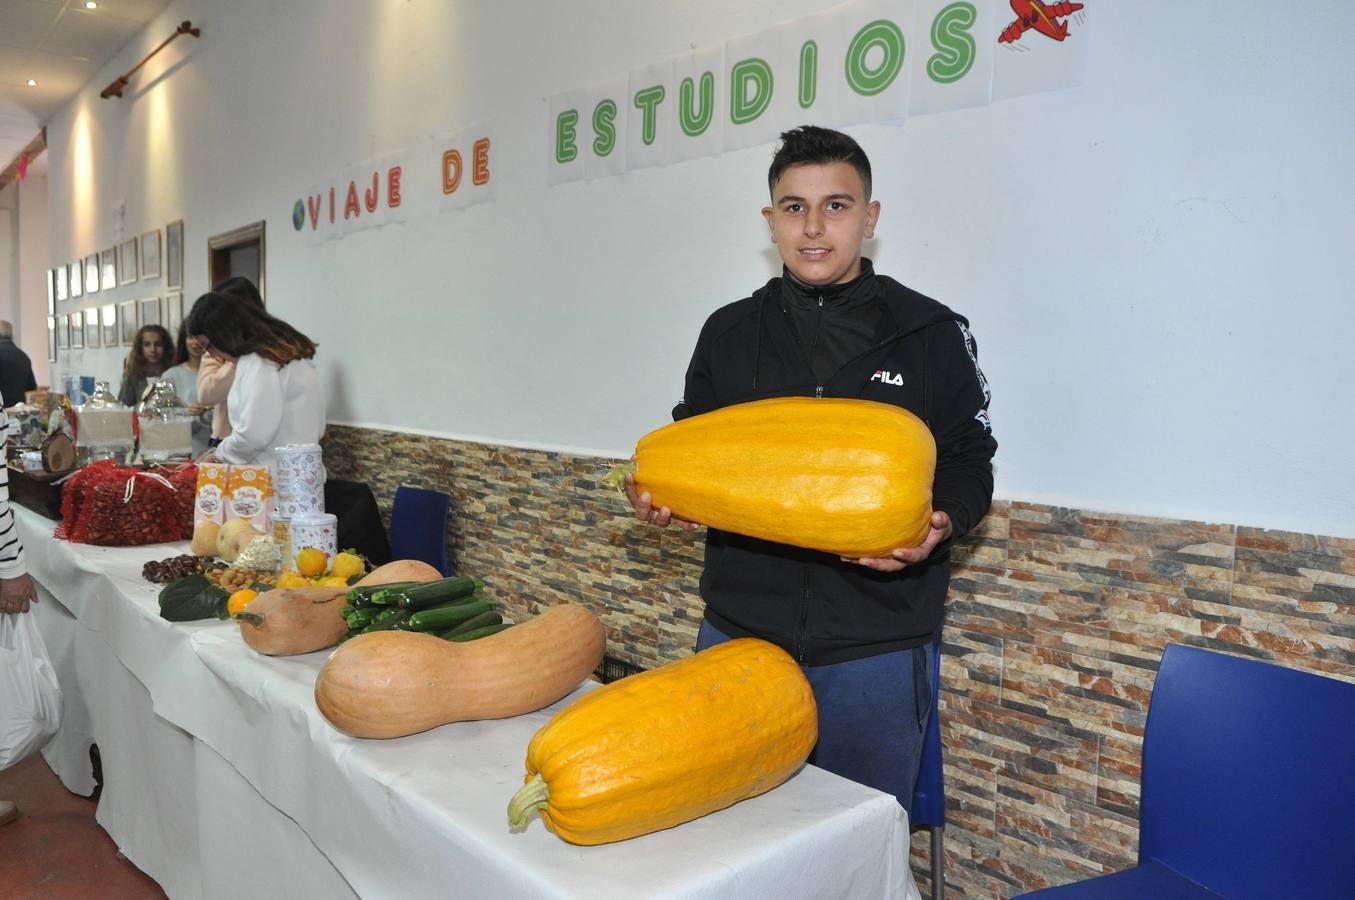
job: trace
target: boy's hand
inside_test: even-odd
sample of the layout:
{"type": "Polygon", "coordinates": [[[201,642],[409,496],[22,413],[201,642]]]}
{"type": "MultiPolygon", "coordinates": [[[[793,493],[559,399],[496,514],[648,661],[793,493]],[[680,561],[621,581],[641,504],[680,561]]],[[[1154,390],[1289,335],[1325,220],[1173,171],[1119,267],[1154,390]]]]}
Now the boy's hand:
{"type": "Polygon", "coordinates": [[[0,579],[0,614],[9,614],[28,613],[30,605],[38,602],[35,586],[29,575],[25,574],[10,578],[0,579]]]}
{"type": "Polygon", "coordinates": [[[883,558],[861,558],[841,557],[842,561],[855,563],[882,572],[890,573],[900,571],[910,564],[918,563],[928,558],[937,545],[948,538],[952,532],[952,524],[947,514],[941,511],[933,511],[931,519],[931,529],[922,544],[915,548],[899,548],[892,551],[891,556],[883,558]]]}
{"type": "Polygon", "coordinates": [[[701,527],[698,523],[690,522],[671,515],[671,511],[665,506],[655,510],[651,504],[651,496],[648,491],[637,493],[633,474],[627,473],[625,477],[625,495],[635,511],[636,518],[645,521],[650,521],[662,528],[672,524],[687,530],[695,530],[701,527]]]}

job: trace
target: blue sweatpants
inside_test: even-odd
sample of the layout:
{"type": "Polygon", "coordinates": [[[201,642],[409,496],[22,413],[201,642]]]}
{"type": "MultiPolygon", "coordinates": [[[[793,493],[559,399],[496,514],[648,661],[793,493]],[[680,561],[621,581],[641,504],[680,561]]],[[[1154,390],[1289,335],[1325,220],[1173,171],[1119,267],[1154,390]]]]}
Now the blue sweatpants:
{"type": "MultiPolygon", "coordinates": [[[[930,642],[921,647],[834,664],[802,667],[813,691],[818,710],[818,742],[809,759],[809,763],[894,796],[911,817],[912,796],[920,765],[922,745],[933,694],[929,679],[934,648],[930,642]]],[[[704,620],[698,633],[697,651],[731,639],[704,620]]]]}

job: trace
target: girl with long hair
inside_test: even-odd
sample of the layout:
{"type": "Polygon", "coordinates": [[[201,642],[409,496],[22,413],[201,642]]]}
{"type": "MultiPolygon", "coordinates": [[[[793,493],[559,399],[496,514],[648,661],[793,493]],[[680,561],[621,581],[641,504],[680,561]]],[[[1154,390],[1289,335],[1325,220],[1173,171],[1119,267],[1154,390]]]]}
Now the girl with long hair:
{"type": "Polygon", "coordinates": [[[176,361],[173,340],[166,329],[159,325],[145,325],[136,332],[132,348],[124,361],[122,381],[118,393],[119,401],[127,406],[135,408],[142,398],[149,380],[159,378],[165,370],[174,365],[176,361]]]}
{"type": "Polygon", "coordinates": [[[219,361],[234,363],[234,379],[227,396],[232,432],[202,458],[247,465],[272,465],[276,459],[274,448],[294,443],[317,444],[325,428],[324,398],[320,390],[315,363],[316,344],[298,330],[255,305],[225,293],[211,291],[197,299],[185,323],[189,339],[199,342],[206,353],[219,361]]]}

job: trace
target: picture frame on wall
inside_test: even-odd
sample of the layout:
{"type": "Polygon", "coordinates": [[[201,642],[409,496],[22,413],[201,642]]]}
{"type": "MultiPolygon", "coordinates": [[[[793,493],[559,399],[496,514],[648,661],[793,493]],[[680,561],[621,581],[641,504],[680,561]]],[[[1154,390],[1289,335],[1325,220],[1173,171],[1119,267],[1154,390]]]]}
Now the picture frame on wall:
{"type": "Polygon", "coordinates": [[[82,297],[83,293],[83,273],[81,260],[77,260],[69,264],[68,290],[71,298],[76,299],[82,297]]]}
{"type": "Polygon", "coordinates": [[[84,284],[85,294],[89,295],[100,291],[100,282],[98,253],[87,255],[84,261],[84,284]]]}
{"type": "Polygon", "coordinates": [[[165,228],[165,245],[164,262],[165,286],[167,290],[183,290],[183,248],[184,224],[181,219],[167,224],[165,228]]]}
{"type": "Polygon", "coordinates": [[[179,328],[182,324],[184,316],[183,309],[183,297],[182,292],[166,295],[163,306],[164,323],[173,340],[177,341],[179,328]]]}
{"type": "Polygon", "coordinates": [[[47,316],[47,362],[56,362],[56,316],[47,316]]]}
{"type": "Polygon", "coordinates": [[[117,312],[118,328],[121,344],[129,347],[133,345],[138,328],[137,319],[137,302],[133,300],[117,303],[117,312]]]}
{"type": "Polygon", "coordinates": [[[69,329],[70,349],[82,349],[84,345],[84,327],[83,314],[80,310],[71,313],[67,316],[69,329]]]}
{"type": "Polygon", "coordinates": [[[87,348],[98,348],[101,344],[101,327],[98,308],[87,308],[84,312],[84,343],[87,348]]]}
{"type": "Polygon", "coordinates": [[[119,275],[119,284],[124,285],[135,283],[138,279],[138,256],[137,237],[132,237],[118,245],[117,264],[119,275]]]}
{"type": "Polygon", "coordinates": [[[140,236],[141,260],[140,276],[141,280],[159,278],[161,274],[161,237],[159,228],[145,232],[140,236]]]}
{"type": "Polygon", "coordinates": [[[68,299],[67,288],[67,271],[64,265],[53,270],[55,281],[55,294],[57,302],[64,302],[68,299]]]}
{"type": "Polygon", "coordinates": [[[47,304],[47,314],[49,317],[55,315],[55,271],[49,269],[46,274],[47,304]]]}
{"type": "Polygon", "coordinates": [[[140,327],[151,325],[162,325],[161,319],[160,298],[156,297],[142,299],[139,303],[139,321],[140,327]]]}
{"type": "Polygon", "coordinates": [[[101,286],[103,291],[112,290],[118,286],[116,259],[116,249],[111,247],[100,252],[101,286]]]}
{"type": "Polygon", "coordinates": [[[119,334],[116,305],[110,303],[101,307],[100,312],[102,339],[103,347],[116,347],[119,343],[119,334]]]}
{"type": "Polygon", "coordinates": [[[56,338],[58,349],[63,351],[69,348],[68,325],[68,318],[65,314],[54,317],[54,322],[56,330],[56,338]]]}

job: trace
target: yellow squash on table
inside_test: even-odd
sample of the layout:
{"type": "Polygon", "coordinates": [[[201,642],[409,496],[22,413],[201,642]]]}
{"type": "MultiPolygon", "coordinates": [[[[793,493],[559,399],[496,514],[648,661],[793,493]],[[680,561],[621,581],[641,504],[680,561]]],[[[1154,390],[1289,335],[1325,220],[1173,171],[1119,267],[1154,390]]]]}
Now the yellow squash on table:
{"type": "Polygon", "coordinates": [[[549,706],[579,686],[602,662],[606,634],[599,620],[586,608],[566,602],[501,632],[466,643],[450,642],[434,635],[410,631],[382,631],[359,635],[338,647],[318,675],[315,690],[316,706],[331,724],[352,736],[366,738],[394,738],[455,722],[516,716],[549,706]]]}
{"type": "Polygon", "coordinates": [[[929,531],[936,452],[933,436],[921,419],[902,408],[866,400],[792,397],[742,403],[682,420],[647,434],[637,444],[633,471],[639,491],[650,491],[654,507],[667,506],[675,516],[726,531],[851,557],[886,557],[894,548],[919,546],[929,531]]]}
{"type": "Polygon", "coordinates": [[[817,711],[810,685],[794,660],[782,649],[761,639],[745,638],[722,643],[692,656],[591,691],[556,714],[533,738],[527,750],[525,783],[509,804],[510,826],[524,827],[533,809],[539,810],[547,827],[567,842],[589,845],[618,841],[681,824],[777,787],[801,767],[817,741],[817,711]]]}

